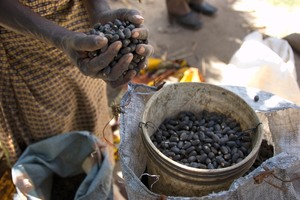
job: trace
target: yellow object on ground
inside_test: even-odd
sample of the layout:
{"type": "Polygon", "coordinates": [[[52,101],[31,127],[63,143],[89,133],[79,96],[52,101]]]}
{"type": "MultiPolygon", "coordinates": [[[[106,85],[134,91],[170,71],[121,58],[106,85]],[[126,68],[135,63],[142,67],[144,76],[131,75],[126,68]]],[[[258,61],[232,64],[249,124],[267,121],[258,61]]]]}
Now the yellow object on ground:
{"type": "Polygon", "coordinates": [[[148,62],[147,69],[156,69],[158,66],[162,61],[161,59],[157,58],[149,58],[148,62]]]}
{"type": "Polygon", "coordinates": [[[152,86],[156,85],[162,82],[203,82],[205,81],[203,76],[198,68],[189,66],[189,65],[186,60],[164,60],[157,58],[149,58],[147,68],[142,70],[139,74],[134,80],[136,82],[147,84],[147,85],[152,86]]]}
{"type": "Polygon", "coordinates": [[[183,76],[179,81],[180,82],[203,82],[203,78],[201,73],[200,72],[197,68],[192,68],[194,67],[190,68],[189,68],[184,71],[184,75],[183,76]]]}

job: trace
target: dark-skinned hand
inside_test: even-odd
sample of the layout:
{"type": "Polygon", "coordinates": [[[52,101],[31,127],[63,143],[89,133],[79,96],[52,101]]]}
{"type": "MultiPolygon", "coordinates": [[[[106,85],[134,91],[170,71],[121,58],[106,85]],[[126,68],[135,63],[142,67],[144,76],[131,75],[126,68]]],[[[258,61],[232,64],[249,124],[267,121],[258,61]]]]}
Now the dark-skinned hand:
{"type": "MultiPolygon", "coordinates": [[[[102,79],[112,87],[117,87],[130,81],[137,74],[136,70],[131,70],[128,68],[133,58],[133,54],[129,53],[124,55],[119,59],[118,63],[114,66],[109,74],[104,74],[104,69],[112,62],[122,46],[122,42],[117,41],[109,45],[106,51],[93,58],[88,57],[88,52],[97,50],[107,46],[107,38],[102,35],[87,35],[83,33],[79,33],[71,32],[63,37],[61,40],[61,48],[72,60],[83,74],[94,78],[98,78],[102,79]]],[[[104,24],[110,21],[114,21],[116,19],[123,21],[129,21],[137,26],[132,31],[132,37],[135,38],[144,40],[148,38],[148,30],[143,25],[144,19],[137,10],[129,9],[119,9],[117,10],[111,10],[103,12],[97,16],[98,22],[104,24]]],[[[143,61],[138,64],[138,69],[142,69],[146,67],[147,60],[153,52],[153,46],[146,44],[139,44],[136,49],[136,53],[144,57],[143,61]]]]}

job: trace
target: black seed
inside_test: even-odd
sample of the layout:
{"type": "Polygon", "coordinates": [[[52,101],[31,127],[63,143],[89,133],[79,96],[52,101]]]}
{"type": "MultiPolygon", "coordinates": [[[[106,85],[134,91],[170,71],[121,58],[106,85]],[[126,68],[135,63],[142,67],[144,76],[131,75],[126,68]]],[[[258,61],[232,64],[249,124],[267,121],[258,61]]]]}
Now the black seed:
{"type": "Polygon", "coordinates": [[[221,146],[217,143],[213,143],[213,147],[218,150],[220,147],[221,146]]]}
{"type": "Polygon", "coordinates": [[[185,155],[186,153],[187,152],[183,149],[182,148],[179,152],[180,155],[185,155]]]}
{"type": "Polygon", "coordinates": [[[203,154],[196,156],[198,162],[204,163],[206,160],[208,156],[206,155],[208,154],[203,154]]]}
{"type": "Polygon", "coordinates": [[[125,28],[123,31],[124,34],[126,39],[130,38],[131,36],[131,30],[129,28],[125,28]]]}
{"type": "Polygon", "coordinates": [[[126,47],[130,44],[130,40],[129,39],[125,39],[123,40],[122,41],[122,47],[126,47]]]}
{"type": "Polygon", "coordinates": [[[214,165],[211,163],[210,163],[207,165],[208,169],[215,169],[214,165]]]}
{"type": "Polygon", "coordinates": [[[178,132],[174,132],[176,131],[170,129],[170,130],[167,131],[169,132],[171,136],[175,136],[178,137],[178,132]]]}
{"type": "Polygon", "coordinates": [[[209,153],[211,152],[210,148],[206,145],[203,146],[203,151],[208,154],[209,153]]]}
{"type": "Polygon", "coordinates": [[[187,148],[191,147],[191,143],[190,142],[186,142],[183,146],[182,149],[189,149],[187,148]]]}
{"type": "Polygon", "coordinates": [[[211,147],[211,151],[215,154],[218,154],[218,152],[216,148],[215,147],[211,147]]]}
{"type": "Polygon", "coordinates": [[[127,54],[131,52],[131,49],[128,47],[123,47],[120,51],[120,53],[124,55],[127,54]]]}
{"type": "Polygon", "coordinates": [[[178,147],[175,146],[171,148],[171,151],[175,153],[176,154],[178,154],[180,150],[178,147]]]}
{"type": "Polygon", "coordinates": [[[192,146],[187,149],[186,150],[186,154],[189,155],[193,150],[194,152],[195,148],[196,147],[192,146]]]}
{"type": "Polygon", "coordinates": [[[229,147],[233,147],[237,145],[236,144],[234,141],[227,141],[226,143],[229,147]]]}
{"type": "Polygon", "coordinates": [[[172,142],[178,142],[179,140],[179,138],[174,136],[173,136],[169,139],[171,143],[172,142]]]}
{"type": "Polygon", "coordinates": [[[180,136],[180,140],[184,141],[188,139],[188,135],[187,132],[183,132],[180,136]]]}
{"type": "Polygon", "coordinates": [[[199,145],[200,144],[200,140],[192,140],[191,143],[193,146],[199,145]]]}
{"type": "Polygon", "coordinates": [[[179,141],[177,145],[177,147],[181,149],[182,148],[184,143],[182,142],[184,141],[179,141]]]}
{"type": "Polygon", "coordinates": [[[211,159],[210,158],[206,158],[205,163],[207,164],[211,163],[211,159]]]}
{"type": "Polygon", "coordinates": [[[215,154],[213,152],[209,152],[208,155],[209,158],[211,159],[215,157],[215,154]]]}
{"type": "Polygon", "coordinates": [[[193,151],[189,153],[188,156],[188,157],[192,156],[196,156],[197,154],[197,152],[195,151],[193,151]]]}
{"type": "Polygon", "coordinates": [[[168,123],[174,126],[178,125],[180,123],[176,120],[170,119],[169,118],[168,123]]]}
{"type": "Polygon", "coordinates": [[[224,156],[224,159],[227,160],[231,159],[231,154],[227,153],[229,154],[225,154],[224,156]]]}
{"type": "Polygon", "coordinates": [[[179,161],[181,158],[181,156],[179,155],[175,155],[172,159],[175,161],[179,161]]]}
{"type": "Polygon", "coordinates": [[[234,153],[231,160],[233,161],[231,162],[236,162],[239,157],[239,154],[238,153],[234,153]]]}
{"type": "Polygon", "coordinates": [[[126,27],[130,30],[131,30],[135,29],[135,25],[133,24],[131,24],[126,27]]]}
{"type": "Polygon", "coordinates": [[[215,141],[213,139],[209,138],[205,138],[204,141],[206,143],[213,143],[215,141]]]}
{"type": "Polygon", "coordinates": [[[213,141],[217,143],[221,140],[220,139],[217,135],[213,134],[212,137],[212,139],[215,140],[213,141]]]}
{"type": "Polygon", "coordinates": [[[189,157],[188,158],[188,162],[192,162],[196,161],[196,157],[195,156],[191,156],[189,157]]]}
{"type": "Polygon", "coordinates": [[[198,134],[200,140],[203,141],[204,141],[205,137],[205,136],[204,132],[200,131],[198,134]]]}
{"type": "Polygon", "coordinates": [[[227,154],[228,153],[228,149],[224,146],[220,147],[220,149],[223,154],[227,154]]]}
{"type": "Polygon", "coordinates": [[[166,128],[170,130],[175,130],[175,127],[174,126],[170,124],[166,124],[166,128]]]}
{"type": "Polygon", "coordinates": [[[118,30],[117,35],[118,33],[118,35],[121,40],[125,39],[125,36],[123,32],[121,31],[123,30],[118,30]]]}

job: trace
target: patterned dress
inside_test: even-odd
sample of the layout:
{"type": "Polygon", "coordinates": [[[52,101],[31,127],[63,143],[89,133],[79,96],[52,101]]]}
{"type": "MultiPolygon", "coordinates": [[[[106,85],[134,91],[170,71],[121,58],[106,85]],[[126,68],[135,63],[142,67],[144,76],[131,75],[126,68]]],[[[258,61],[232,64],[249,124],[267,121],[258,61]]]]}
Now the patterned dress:
{"type": "MultiPolygon", "coordinates": [[[[110,120],[106,92],[106,86],[104,81],[90,78],[80,73],[80,72],[61,51],[42,42],[32,38],[12,32],[0,26],[0,139],[1,145],[8,158],[9,164],[14,164],[18,158],[28,145],[51,136],[73,131],[87,130],[102,138],[104,125],[110,120]]],[[[90,28],[88,22],[88,16],[81,0],[19,0],[22,4],[30,8],[35,12],[59,25],[76,32],[87,32],[90,28]]],[[[106,128],[105,136],[111,139],[111,132],[106,128]]]]}

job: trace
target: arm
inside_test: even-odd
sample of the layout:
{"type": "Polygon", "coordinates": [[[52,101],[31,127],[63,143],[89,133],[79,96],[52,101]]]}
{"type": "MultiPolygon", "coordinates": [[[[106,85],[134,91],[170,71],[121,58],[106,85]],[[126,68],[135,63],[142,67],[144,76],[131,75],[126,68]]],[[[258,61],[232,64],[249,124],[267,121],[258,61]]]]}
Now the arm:
{"type": "Polygon", "coordinates": [[[66,36],[70,34],[70,31],[62,27],[57,26],[52,22],[40,16],[21,4],[16,0],[0,0],[0,25],[9,30],[25,35],[32,37],[56,47],[58,47],[61,39],[62,38],[57,36],[66,36]]]}
{"type": "MultiPolygon", "coordinates": [[[[61,50],[74,62],[82,73],[93,78],[100,78],[115,87],[129,81],[135,74],[134,70],[129,72],[124,78],[120,78],[125,70],[126,72],[132,59],[132,54],[129,54],[123,57],[118,63],[119,67],[115,69],[115,72],[108,76],[103,75],[103,71],[115,57],[122,46],[122,42],[118,41],[111,44],[105,52],[94,58],[89,58],[88,52],[100,49],[107,45],[107,38],[103,36],[89,35],[82,33],[73,32],[63,27],[57,25],[51,21],[46,19],[35,13],[32,10],[21,4],[16,0],[0,0],[0,25],[9,30],[40,40],[61,50]]],[[[123,17],[129,19],[140,21],[144,20],[135,10],[121,9],[111,12],[106,0],[85,0],[86,5],[92,21],[100,22],[100,20],[108,21],[114,18],[123,17]]],[[[138,49],[142,49],[141,54],[148,55],[152,52],[152,47],[142,46],[138,49]]],[[[142,36],[147,38],[147,33],[146,29],[142,29],[142,31],[138,31],[137,38],[142,36]]]]}
{"type": "Polygon", "coordinates": [[[107,77],[99,76],[99,72],[105,68],[113,59],[117,54],[121,46],[121,42],[116,42],[110,45],[105,53],[92,59],[88,58],[88,51],[92,51],[100,49],[107,45],[107,40],[104,36],[88,35],[71,31],[63,27],[57,25],[51,21],[46,19],[35,13],[32,10],[21,4],[16,0],[0,0],[0,25],[7,29],[26,36],[37,39],[61,50],[74,62],[82,73],[90,77],[101,78],[106,81],[109,81],[113,78],[120,76],[122,72],[117,73],[113,75],[115,77],[107,77]]]}
{"type": "Polygon", "coordinates": [[[106,45],[107,39],[103,37],[97,36],[92,36],[86,37],[86,34],[72,32],[65,28],[57,25],[51,21],[46,19],[35,13],[32,10],[21,4],[16,0],[0,0],[0,25],[9,30],[37,39],[57,48],[63,51],[68,54],[71,48],[75,47],[79,50],[91,51],[99,49],[106,45]]]}

